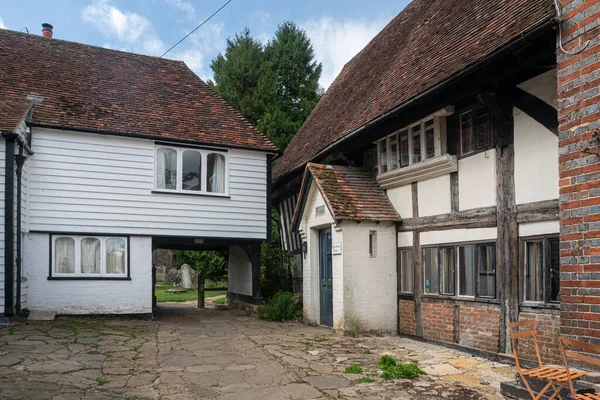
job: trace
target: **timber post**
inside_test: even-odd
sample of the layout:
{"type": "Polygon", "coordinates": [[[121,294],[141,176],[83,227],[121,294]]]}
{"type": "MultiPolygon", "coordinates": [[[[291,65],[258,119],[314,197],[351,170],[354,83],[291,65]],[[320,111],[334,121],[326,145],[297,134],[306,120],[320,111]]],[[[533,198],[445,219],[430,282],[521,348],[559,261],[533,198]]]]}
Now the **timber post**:
{"type": "Polygon", "coordinates": [[[205,279],[204,274],[203,272],[199,272],[197,276],[197,287],[198,293],[197,304],[197,308],[202,309],[206,308],[205,307],[205,279]]]}

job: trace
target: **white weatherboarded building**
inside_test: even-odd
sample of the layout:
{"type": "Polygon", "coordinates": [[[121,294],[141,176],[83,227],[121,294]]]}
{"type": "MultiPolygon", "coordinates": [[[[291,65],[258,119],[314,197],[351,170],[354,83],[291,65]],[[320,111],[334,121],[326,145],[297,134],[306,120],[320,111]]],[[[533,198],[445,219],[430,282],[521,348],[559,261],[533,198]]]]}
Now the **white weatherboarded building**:
{"type": "Polygon", "coordinates": [[[10,79],[0,82],[0,111],[2,186],[5,195],[0,199],[5,223],[0,252],[0,305],[5,318],[28,310],[49,310],[64,314],[130,314],[153,312],[152,249],[226,250],[229,255],[230,300],[255,303],[260,301],[259,272],[260,243],[269,239],[271,158],[278,150],[179,61],[162,60],[0,29],[0,50],[24,61],[18,68],[3,64],[0,73],[10,79]]]}

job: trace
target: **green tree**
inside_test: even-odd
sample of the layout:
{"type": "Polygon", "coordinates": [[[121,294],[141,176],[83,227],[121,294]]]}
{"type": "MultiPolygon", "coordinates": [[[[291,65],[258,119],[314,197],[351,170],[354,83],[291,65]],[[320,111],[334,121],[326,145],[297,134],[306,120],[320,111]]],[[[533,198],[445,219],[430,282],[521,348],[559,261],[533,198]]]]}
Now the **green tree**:
{"type": "Polygon", "coordinates": [[[305,32],[291,22],[284,22],[277,30],[273,39],[265,46],[251,36],[249,30],[245,29],[227,42],[227,47],[224,55],[220,54],[212,61],[211,66],[214,73],[214,82],[209,80],[209,85],[226,99],[233,107],[237,109],[253,124],[283,150],[288,144],[317,104],[322,94],[322,89],[318,83],[322,70],[321,64],[316,62],[313,48],[305,32]]]}
{"type": "Polygon", "coordinates": [[[198,272],[203,272],[206,279],[216,282],[220,281],[227,276],[226,260],[221,253],[206,251],[178,251],[176,254],[176,265],[179,267],[184,264],[188,264],[198,272]]]}

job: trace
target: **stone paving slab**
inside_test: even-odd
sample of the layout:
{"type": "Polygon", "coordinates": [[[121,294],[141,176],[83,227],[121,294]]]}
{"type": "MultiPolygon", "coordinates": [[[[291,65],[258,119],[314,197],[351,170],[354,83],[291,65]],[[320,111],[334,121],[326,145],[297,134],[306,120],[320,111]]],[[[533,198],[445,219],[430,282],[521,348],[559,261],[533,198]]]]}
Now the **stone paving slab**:
{"type": "Polygon", "coordinates": [[[56,316],[56,312],[54,311],[37,311],[33,310],[35,311],[30,311],[30,312],[27,318],[30,321],[52,321],[54,320],[56,316]]]}
{"type": "Polygon", "coordinates": [[[458,351],[394,336],[373,336],[345,337],[325,328],[307,326],[293,322],[277,323],[258,320],[234,310],[198,310],[191,305],[164,306],[153,321],[126,319],[83,318],[78,319],[58,317],[53,321],[30,321],[25,324],[0,328],[0,399],[49,399],[53,400],[110,399],[155,399],[159,400],[212,399],[405,399],[493,400],[502,398],[499,394],[500,381],[514,379],[514,368],[501,363],[493,362],[458,351]],[[384,354],[391,354],[401,362],[417,362],[428,374],[415,379],[383,380],[377,361],[384,354]],[[357,363],[363,368],[363,374],[345,374],[345,367],[357,363]],[[357,378],[371,378],[372,383],[358,383],[357,378]]]}

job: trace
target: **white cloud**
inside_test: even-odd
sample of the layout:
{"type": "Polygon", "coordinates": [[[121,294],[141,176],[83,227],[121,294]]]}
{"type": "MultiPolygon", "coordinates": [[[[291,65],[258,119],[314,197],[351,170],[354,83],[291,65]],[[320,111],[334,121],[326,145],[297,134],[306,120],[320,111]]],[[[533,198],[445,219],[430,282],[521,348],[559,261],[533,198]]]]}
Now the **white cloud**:
{"type": "Polygon", "coordinates": [[[181,0],[164,0],[166,3],[175,8],[186,13],[188,19],[192,20],[196,18],[196,15],[195,10],[191,3],[181,0]]]}
{"type": "Polygon", "coordinates": [[[311,40],[316,54],[316,59],[323,63],[323,72],[319,83],[326,89],[341,71],[344,65],[366,45],[385,25],[387,21],[382,20],[368,21],[347,19],[341,20],[335,20],[329,17],[324,17],[318,20],[309,20],[301,25],[311,40]]]}
{"type": "Polygon", "coordinates": [[[0,16],[0,29],[7,29],[6,25],[5,25],[3,20],[0,16]]]}

